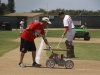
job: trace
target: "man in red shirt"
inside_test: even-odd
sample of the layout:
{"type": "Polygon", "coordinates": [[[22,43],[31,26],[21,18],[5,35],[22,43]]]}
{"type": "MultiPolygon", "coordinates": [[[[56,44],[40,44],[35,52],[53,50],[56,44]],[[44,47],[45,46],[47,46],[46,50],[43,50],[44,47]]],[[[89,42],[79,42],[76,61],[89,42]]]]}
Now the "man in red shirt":
{"type": "Polygon", "coordinates": [[[34,41],[34,39],[40,36],[42,36],[44,40],[44,41],[48,46],[50,48],[52,47],[50,46],[49,45],[47,40],[45,36],[44,27],[49,26],[47,25],[52,23],[50,22],[49,18],[45,17],[43,17],[41,22],[34,22],[29,25],[23,32],[21,36],[20,53],[21,51],[19,66],[21,67],[25,67],[27,66],[23,64],[23,60],[24,56],[27,51],[31,51],[32,53],[33,64],[31,65],[34,67],[39,67],[42,65],[35,62],[36,52],[36,47],[34,41]]]}

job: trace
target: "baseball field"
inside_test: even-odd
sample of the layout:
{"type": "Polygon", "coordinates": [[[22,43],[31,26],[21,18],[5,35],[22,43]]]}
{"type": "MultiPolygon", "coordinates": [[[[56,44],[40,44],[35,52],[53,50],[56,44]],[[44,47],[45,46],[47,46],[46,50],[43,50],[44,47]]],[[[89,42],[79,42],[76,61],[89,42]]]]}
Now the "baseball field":
{"type": "MultiPolygon", "coordinates": [[[[54,68],[47,68],[45,64],[46,64],[46,60],[47,60],[49,55],[51,54],[50,51],[47,51],[43,50],[45,47],[46,49],[45,43],[43,46],[42,53],[41,52],[40,59],[41,60],[39,60],[42,65],[40,68],[31,67],[32,62],[31,53],[29,52],[27,52],[24,59],[24,63],[26,64],[26,68],[22,68],[18,66],[20,55],[19,49],[20,41],[19,30],[9,31],[0,31],[0,75],[100,75],[100,37],[99,32],[100,34],[100,29],[96,30],[92,29],[89,29],[90,34],[91,38],[90,41],[85,41],[81,38],[77,38],[74,40],[75,50],[75,54],[76,58],[72,58],[74,65],[73,69],[65,69],[65,67],[60,67],[56,65],[54,68]]],[[[58,30],[52,29],[54,30],[48,30],[47,34],[47,38],[49,42],[52,47],[52,48],[56,48],[61,38],[61,36],[64,30],[62,29],[56,29],[58,30]]],[[[35,40],[37,49],[37,53],[42,39],[41,37],[40,37],[35,40]]],[[[65,45],[64,43],[66,39],[65,37],[60,44],[59,48],[61,48],[65,49],[65,45]]],[[[66,51],[54,51],[55,53],[62,54],[66,54],[66,51]]]]}

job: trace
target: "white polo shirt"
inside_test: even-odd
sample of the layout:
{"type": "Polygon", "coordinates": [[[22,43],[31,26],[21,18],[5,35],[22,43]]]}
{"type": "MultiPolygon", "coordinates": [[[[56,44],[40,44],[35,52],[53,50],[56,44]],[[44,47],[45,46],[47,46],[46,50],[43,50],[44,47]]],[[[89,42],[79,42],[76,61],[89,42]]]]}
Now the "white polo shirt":
{"type": "Polygon", "coordinates": [[[21,21],[20,24],[20,32],[21,34],[24,30],[24,21],[21,21]]]}
{"type": "Polygon", "coordinates": [[[64,27],[68,26],[69,27],[69,31],[68,29],[67,34],[71,35],[74,34],[75,34],[75,30],[74,27],[75,27],[71,18],[69,15],[65,15],[64,19],[63,20],[64,27]]]}
{"type": "Polygon", "coordinates": [[[22,21],[20,22],[21,26],[19,27],[24,27],[24,21],[22,21]]]}

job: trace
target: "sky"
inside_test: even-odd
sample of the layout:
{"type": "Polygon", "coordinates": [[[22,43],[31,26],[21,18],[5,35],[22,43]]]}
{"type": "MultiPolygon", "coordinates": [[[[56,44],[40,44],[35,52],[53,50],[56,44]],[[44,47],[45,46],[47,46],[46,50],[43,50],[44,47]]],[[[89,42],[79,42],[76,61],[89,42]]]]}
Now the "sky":
{"type": "MultiPolygon", "coordinates": [[[[30,12],[31,10],[35,10],[41,8],[42,8],[49,11],[50,10],[54,10],[58,8],[65,9],[70,10],[68,9],[75,10],[83,10],[83,9],[87,10],[91,10],[96,11],[100,10],[100,0],[14,0],[15,2],[15,8],[16,12],[30,12]]],[[[1,0],[2,4],[4,1],[4,3],[8,3],[8,0],[1,0]]]]}

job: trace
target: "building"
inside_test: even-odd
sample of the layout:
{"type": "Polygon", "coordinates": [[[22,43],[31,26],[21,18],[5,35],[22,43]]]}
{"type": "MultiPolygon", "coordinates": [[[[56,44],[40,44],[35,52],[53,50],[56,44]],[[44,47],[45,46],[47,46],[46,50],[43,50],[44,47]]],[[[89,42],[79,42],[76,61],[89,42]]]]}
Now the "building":
{"type": "Polygon", "coordinates": [[[0,16],[0,23],[5,22],[10,22],[12,26],[12,28],[18,29],[19,28],[19,24],[22,19],[26,20],[25,21],[25,27],[27,27],[27,25],[28,25],[34,21],[39,21],[39,17],[41,16],[45,16],[44,15],[43,13],[26,13],[28,12],[23,13],[19,13],[15,12],[17,13],[12,13],[2,16],[0,16]]]}
{"type": "Polygon", "coordinates": [[[28,26],[31,22],[35,21],[39,21],[39,16],[43,16],[45,14],[41,13],[28,13],[24,12],[26,13],[11,13],[3,16],[12,16],[21,17],[26,16],[27,18],[27,24],[28,26]]]}

